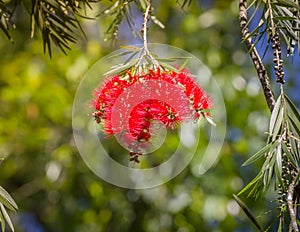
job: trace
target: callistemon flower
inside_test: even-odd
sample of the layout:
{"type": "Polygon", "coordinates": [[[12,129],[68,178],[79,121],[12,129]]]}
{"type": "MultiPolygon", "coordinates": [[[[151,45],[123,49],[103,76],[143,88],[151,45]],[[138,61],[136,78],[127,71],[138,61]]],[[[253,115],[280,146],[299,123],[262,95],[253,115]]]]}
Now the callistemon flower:
{"type": "Polygon", "coordinates": [[[132,74],[132,69],[129,69],[122,73],[107,77],[101,85],[95,90],[92,104],[94,109],[93,116],[97,123],[102,123],[104,132],[108,135],[122,134],[123,138],[130,149],[131,160],[138,162],[138,157],[141,153],[140,146],[146,145],[152,138],[150,127],[154,121],[160,121],[168,129],[174,129],[182,122],[190,120],[198,120],[200,116],[209,117],[210,100],[209,96],[205,93],[187,70],[178,71],[168,70],[158,68],[155,70],[150,70],[143,72],[132,74]]]}

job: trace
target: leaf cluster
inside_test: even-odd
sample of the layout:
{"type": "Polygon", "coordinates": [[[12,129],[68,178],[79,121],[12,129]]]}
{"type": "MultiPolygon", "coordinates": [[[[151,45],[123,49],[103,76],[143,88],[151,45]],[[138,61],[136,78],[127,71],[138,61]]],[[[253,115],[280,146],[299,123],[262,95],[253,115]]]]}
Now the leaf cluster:
{"type": "MultiPolygon", "coordinates": [[[[52,43],[59,47],[62,52],[66,53],[66,50],[70,49],[70,43],[75,43],[78,30],[85,35],[83,30],[79,22],[79,17],[88,18],[85,14],[82,14],[83,10],[87,7],[93,11],[92,3],[101,2],[103,0],[31,0],[31,9],[27,9],[30,14],[31,21],[30,26],[31,37],[34,37],[37,27],[42,35],[44,48],[44,52],[48,52],[51,58],[51,45],[52,43]]],[[[139,30],[137,28],[133,14],[133,4],[142,12],[145,10],[148,0],[120,0],[118,1],[109,1],[110,6],[99,13],[96,17],[101,16],[108,16],[112,17],[111,22],[106,31],[107,36],[106,40],[116,40],[121,22],[125,19],[134,37],[140,36],[139,30]]],[[[24,2],[15,0],[8,2],[0,1],[0,28],[4,33],[8,39],[12,41],[12,38],[10,32],[10,28],[15,26],[12,20],[15,15],[15,8],[24,2]]],[[[150,12],[150,19],[161,28],[165,26],[150,12]]],[[[182,8],[191,4],[191,0],[178,1],[177,2],[182,8]]],[[[104,8],[104,4],[100,6],[104,8]]]]}
{"type": "MultiPolygon", "coordinates": [[[[275,188],[277,188],[280,195],[281,211],[281,216],[287,211],[286,209],[288,200],[294,200],[298,198],[287,199],[288,192],[290,187],[296,189],[299,183],[300,175],[300,169],[299,165],[300,161],[300,154],[299,150],[300,144],[300,114],[295,106],[288,96],[283,93],[281,93],[277,100],[270,119],[269,130],[269,135],[267,143],[264,147],[247,160],[243,165],[248,165],[253,163],[264,157],[264,162],[257,176],[247,185],[240,191],[239,195],[249,190],[248,196],[252,195],[256,198],[263,195],[269,188],[272,182],[275,182],[275,188]]],[[[280,227],[283,228],[283,224],[280,219],[280,227]]],[[[282,220],[285,217],[281,217],[282,220]]]]}
{"type": "Polygon", "coordinates": [[[18,208],[18,207],[14,200],[13,199],[5,189],[0,186],[0,217],[1,227],[2,231],[5,231],[6,222],[7,223],[12,231],[14,231],[14,227],[8,214],[6,210],[6,208],[15,212],[18,208]]]}
{"type": "MultiPolygon", "coordinates": [[[[92,8],[91,3],[98,1],[96,0],[31,0],[31,9],[26,9],[30,14],[31,21],[30,26],[31,37],[34,37],[37,28],[41,32],[43,40],[44,52],[48,51],[51,58],[51,44],[53,43],[60,48],[62,52],[66,53],[66,49],[70,49],[69,43],[76,43],[76,32],[78,29],[84,34],[79,22],[79,16],[84,17],[81,13],[81,9],[87,7],[92,8]]],[[[10,32],[10,28],[15,26],[12,19],[16,17],[15,8],[22,4],[26,5],[24,2],[15,0],[6,2],[0,0],[0,27],[8,39],[12,41],[12,38],[10,32]]]]}
{"type": "Polygon", "coordinates": [[[105,39],[108,40],[113,40],[117,39],[118,31],[119,31],[119,27],[124,18],[129,26],[134,37],[135,36],[136,37],[135,29],[135,25],[132,12],[132,8],[131,3],[134,2],[138,7],[141,4],[134,0],[128,0],[130,1],[124,0],[120,0],[122,1],[117,1],[113,4],[100,13],[100,15],[111,16],[113,17],[113,19],[106,31],[107,36],[109,37],[105,39]]]}
{"type": "Polygon", "coordinates": [[[44,49],[44,53],[46,49],[51,57],[51,41],[61,49],[65,54],[65,49],[70,49],[68,43],[75,43],[76,39],[72,31],[78,26],[80,26],[75,16],[79,2],[75,1],[70,1],[40,0],[32,0],[31,23],[31,37],[33,37],[35,32],[35,26],[37,26],[41,31],[43,39],[44,49]]]}
{"type": "Polygon", "coordinates": [[[299,169],[300,155],[299,149],[300,143],[300,115],[292,101],[285,94],[281,94],[278,98],[271,116],[269,128],[269,135],[267,143],[264,147],[248,159],[243,165],[248,165],[253,163],[262,158],[266,159],[265,160],[261,169],[257,176],[246,186],[241,190],[240,194],[244,193],[245,191],[250,190],[249,195],[253,195],[255,197],[259,197],[268,190],[272,181],[273,177],[276,177],[276,181],[282,190],[286,191],[288,186],[285,184],[290,182],[290,180],[286,181],[285,178],[289,178],[292,176],[284,176],[285,168],[292,170],[297,174],[297,179],[299,179],[300,167],[299,169]]]}
{"type": "Polygon", "coordinates": [[[108,76],[114,75],[118,73],[121,76],[126,75],[126,71],[130,69],[132,70],[132,76],[137,72],[138,73],[144,72],[145,73],[149,71],[149,69],[155,69],[157,65],[165,70],[171,70],[175,72],[179,72],[183,70],[187,64],[191,57],[178,57],[162,58],[158,56],[158,55],[154,53],[150,53],[150,56],[144,54],[145,48],[141,47],[133,46],[122,46],[123,51],[119,53],[115,54],[109,57],[109,59],[118,58],[123,58],[124,62],[115,66],[112,66],[109,71],[103,75],[108,76]],[[176,69],[173,64],[176,62],[180,64],[176,69]]]}
{"type": "Polygon", "coordinates": [[[15,25],[14,24],[12,21],[12,18],[15,7],[15,6],[12,7],[7,4],[5,4],[3,0],[0,0],[0,27],[3,32],[10,41],[12,41],[12,39],[10,33],[10,27],[15,25]]]}
{"type": "Polygon", "coordinates": [[[252,23],[255,25],[249,36],[254,38],[254,46],[267,34],[268,38],[268,42],[270,42],[270,38],[278,32],[282,37],[287,47],[287,51],[289,55],[293,55],[295,45],[300,45],[300,13],[299,15],[300,6],[297,0],[278,0],[274,1],[268,0],[254,0],[248,5],[248,10],[252,9],[252,13],[250,17],[248,23],[252,23]],[[259,20],[255,21],[259,16],[259,20]]]}

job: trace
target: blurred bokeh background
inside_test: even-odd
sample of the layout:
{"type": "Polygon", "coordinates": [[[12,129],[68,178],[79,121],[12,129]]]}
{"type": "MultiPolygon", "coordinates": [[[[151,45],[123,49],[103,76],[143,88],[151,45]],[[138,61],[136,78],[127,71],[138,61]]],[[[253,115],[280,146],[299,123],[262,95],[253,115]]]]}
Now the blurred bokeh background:
{"type": "MultiPolygon", "coordinates": [[[[29,25],[29,15],[19,13],[15,19],[17,30],[12,30],[13,45],[0,32],[0,156],[4,158],[0,167],[0,184],[13,196],[19,207],[18,213],[10,213],[17,231],[23,232],[70,231],[74,232],[127,231],[176,231],[180,232],[197,231],[256,231],[233,199],[232,194],[236,193],[255,176],[260,164],[242,168],[242,163],[265,144],[269,114],[256,73],[241,41],[238,18],[238,1],[204,0],[194,0],[189,8],[181,9],[175,0],[156,0],[154,4],[156,17],[167,26],[164,30],[153,24],[149,32],[149,42],[163,43],[179,47],[200,58],[211,71],[222,91],[226,106],[227,116],[227,134],[219,159],[211,169],[202,176],[195,176],[189,166],[178,176],[162,186],[143,190],[134,190],[119,188],[103,181],[88,169],[78,152],[74,142],[72,130],[72,104],[77,87],[87,70],[99,59],[123,45],[130,45],[141,41],[133,37],[125,23],[121,23],[119,39],[113,46],[110,42],[104,42],[104,34],[110,19],[98,18],[94,20],[80,19],[87,36],[86,40],[78,31],[78,41],[66,55],[53,46],[52,60],[47,54],[43,54],[43,45],[40,33],[30,40],[29,25]]],[[[271,225],[271,230],[276,227],[276,194],[271,193],[264,199],[256,199],[241,196],[263,225],[271,225]]],[[[286,90],[299,106],[298,84],[295,78],[298,72],[294,66],[297,61],[297,57],[289,59],[289,79],[286,90]]],[[[94,4],[94,12],[99,12],[102,6],[94,4]]]]}

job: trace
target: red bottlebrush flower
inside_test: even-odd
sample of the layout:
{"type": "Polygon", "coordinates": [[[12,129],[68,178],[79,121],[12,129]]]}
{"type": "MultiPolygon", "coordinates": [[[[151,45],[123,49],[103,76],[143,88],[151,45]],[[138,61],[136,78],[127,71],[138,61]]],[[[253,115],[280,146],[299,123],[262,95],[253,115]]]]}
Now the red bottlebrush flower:
{"type": "Polygon", "coordinates": [[[162,70],[159,68],[155,70],[150,70],[145,73],[139,73],[132,75],[129,69],[121,77],[120,73],[111,77],[107,77],[103,83],[95,90],[92,104],[94,111],[92,115],[95,119],[97,123],[102,123],[105,133],[109,135],[121,134],[125,142],[132,148],[131,155],[131,160],[137,162],[140,152],[137,143],[146,143],[151,140],[150,127],[151,123],[156,120],[161,122],[168,128],[172,129],[182,122],[192,118],[197,119],[202,115],[205,117],[209,116],[210,100],[208,96],[186,70],[178,72],[170,70],[162,70]]]}

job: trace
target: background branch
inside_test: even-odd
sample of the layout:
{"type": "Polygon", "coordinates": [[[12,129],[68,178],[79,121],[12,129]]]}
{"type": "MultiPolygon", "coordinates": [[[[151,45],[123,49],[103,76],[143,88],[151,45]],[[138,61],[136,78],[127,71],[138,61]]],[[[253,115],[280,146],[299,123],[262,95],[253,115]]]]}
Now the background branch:
{"type": "Polygon", "coordinates": [[[251,57],[258,75],[260,82],[262,86],[266,101],[271,112],[273,111],[275,103],[274,95],[271,89],[268,75],[259,55],[255,47],[254,43],[252,43],[252,38],[250,34],[248,26],[247,9],[247,1],[245,0],[240,0],[239,5],[239,15],[240,25],[242,33],[242,36],[245,42],[246,46],[247,49],[251,57]]]}

